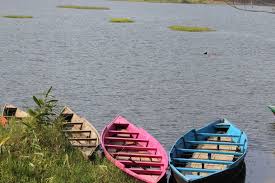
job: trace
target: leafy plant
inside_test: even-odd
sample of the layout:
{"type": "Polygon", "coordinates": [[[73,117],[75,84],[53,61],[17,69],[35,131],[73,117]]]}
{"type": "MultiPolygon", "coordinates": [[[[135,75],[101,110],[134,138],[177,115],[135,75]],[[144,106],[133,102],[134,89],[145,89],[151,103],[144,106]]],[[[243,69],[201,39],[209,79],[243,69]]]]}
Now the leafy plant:
{"type": "Polygon", "coordinates": [[[0,152],[1,154],[3,150],[2,149],[4,145],[10,138],[9,136],[7,137],[6,137],[3,139],[1,139],[0,144],[0,152]]]}
{"type": "Polygon", "coordinates": [[[52,124],[57,115],[57,114],[55,111],[55,109],[57,105],[58,100],[54,99],[54,96],[51,95],[52,87],[50,87],[50,89],[44,94],[42,98],[38,98],[35,96],[33,96],[33,99],[35,103],[37,106],[33,109],[29,109],[28,111],[29,115],[35,119],[35,121],[41,124],[46,124],[44,125],[52,124]]]}

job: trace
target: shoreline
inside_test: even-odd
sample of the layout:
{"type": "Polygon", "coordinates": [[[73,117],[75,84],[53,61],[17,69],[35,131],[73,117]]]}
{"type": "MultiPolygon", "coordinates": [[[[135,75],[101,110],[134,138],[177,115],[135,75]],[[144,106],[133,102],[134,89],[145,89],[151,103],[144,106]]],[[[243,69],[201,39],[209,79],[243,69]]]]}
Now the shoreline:
{"type": "MultiPolygon", "coordinates": [[[[230,5],[224,1],[220,0],[111,0],[111,1],[128,2],[134,2],[151,3],[164,3],[181,4],[196,4],[213,5],[230,5]]],[[[260,6],[271,7],[271,5],[269,5],[262,3],[263,4],[260,3],[256,4],[251,5],[253,6],[260,6]]],[[[252,6],[250,5],[252,4],[247,4],[235,3],[236,6],[243,5],[248,6],[252,6]]],[[[275,8],[273,8],[274,10],[275,12],[275,8]]],[[[274,5],[275,7],[275,4],[274,5]]]]}
{"type": "Polygon", "coordinates": [[[184,4],[213,4],[222,5],[227,4],[223,1],[207,0],[110,0],[112,1],[129,2],[136,2],[153,3],[167,3],[184,4]]]}

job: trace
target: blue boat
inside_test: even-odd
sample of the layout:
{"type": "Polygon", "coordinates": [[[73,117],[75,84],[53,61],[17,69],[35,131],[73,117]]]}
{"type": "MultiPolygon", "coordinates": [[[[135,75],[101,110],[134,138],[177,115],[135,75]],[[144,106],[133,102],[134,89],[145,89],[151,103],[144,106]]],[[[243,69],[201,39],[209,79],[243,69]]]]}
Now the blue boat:
{"type": "Polygon", "coordinates": [[[221,181],[224,182],[227,180],[231,179],[239,173],[245,168],[244,159],[246,155],[248,142],[246,134],[226,119],[220,119],[211,123],[205,127],[198,130],[194,129],[186,133],[180,138],[175,143],[170,151],[169,162],[171,170],[171,175],[176,183],[199,183],[212,182],[212,183],[221,181]]]}

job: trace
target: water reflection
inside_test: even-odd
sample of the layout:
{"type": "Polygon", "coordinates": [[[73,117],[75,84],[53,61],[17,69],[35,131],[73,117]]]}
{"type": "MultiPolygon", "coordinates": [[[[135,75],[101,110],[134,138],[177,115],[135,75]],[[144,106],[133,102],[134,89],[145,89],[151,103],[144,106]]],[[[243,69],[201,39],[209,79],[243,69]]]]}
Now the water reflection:
{"type": "Polygon", "coordinates": [[[275,122],[271,123],[270,124],[270,130],[275,132],[275,122]]]}
{"type": "MultiPolygon", "coordinates": [[[[227,176],[225,180],[224,176],[223,178],[220,179],[222,180],[217,180],[218,182],[220,181],[224,183],[245,183],[246,177],[246,166],[245,161],[242,165],[242,166],[239,173],[235,172],[237,173],[232,174],[232,176],[227,176]]],[[[176,182],[172,176],[170,174],[168,177],[168,181],[166,182],[172,183],[176,183],[176,182]]],[[[203,182],[199,182],[202,183],[207,183],[207,181],[203,182]]],[[[208,183],[212,183],[211,182],[213,183],[214,182],[212,181],[208,183]]]]}

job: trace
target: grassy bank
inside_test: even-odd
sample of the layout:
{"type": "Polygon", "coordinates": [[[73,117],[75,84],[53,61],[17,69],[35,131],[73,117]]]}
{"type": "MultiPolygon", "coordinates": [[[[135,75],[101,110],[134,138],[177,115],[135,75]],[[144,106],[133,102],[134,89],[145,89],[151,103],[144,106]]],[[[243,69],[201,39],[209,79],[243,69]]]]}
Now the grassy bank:
{"type": "Polygon", "coordinates": [[[119,183],[123,182],[128,183],[136,182],[125,174],[105,159],[100,159],[96,157],[93,161],[88,161],[83,158],[82,153],[72,147],[66,139],[61,130],[62,130],[63,119],[57,118],[56,105],[56,101],[52,99],[38,98],[33,98],[38,106],[33,109],[29,110],[30,117],[21,120],[11,119],[5,127],[0,126],[0,178],[1,182],[10,183],[18,182],[39,183],[74,183],[78,182],[85,183],[96,182],[110,183],[108,182],[119,183]]]}
{"type": "Polygon", "coordinates": [[[19,15],[7,15],[2,17],[7,18],[11,18],[20,19],[33,18],[33,16],[29,16],[19,15]]]}
{"type": "Polygon", "coordinates": [[[111,17],[110,22],[115,23],[132,23],[135,21],[128,18],[112,18],[111,17]]]}
{"type": "Polygon", "coordinates": [[[107,7],[95,6],[84,6],[70,5],[65,5],[61,6],[58,6],[56,7],[61,8],[76,9],[91,10],[107,10],[111,9],[107,7]]]}
{"type": "Polygon", "coordinates": [[[172,25],[174,26],[169,26],[170,29],[175,31],[179,31],[192,32],[203,32],[216,31],[207,27],[200,27],[186,26],[176,25],[172,25]]]}

